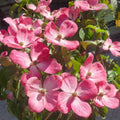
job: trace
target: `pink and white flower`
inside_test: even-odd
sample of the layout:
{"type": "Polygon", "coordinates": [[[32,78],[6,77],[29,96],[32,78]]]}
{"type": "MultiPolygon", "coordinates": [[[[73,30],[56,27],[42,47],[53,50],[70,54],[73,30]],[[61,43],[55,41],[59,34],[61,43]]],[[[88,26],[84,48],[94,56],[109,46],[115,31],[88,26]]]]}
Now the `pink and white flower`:
{"type": "Polygon", "coordinates": [[[2,42],[3,42],[3,44],[8,46],[9,47],[20,49],[30,47],[32,44],[36,39],[35,35],[34,35],[33,31],[30,31],[26,29],[20,29],[20,31],[19,29],[14,37],[14,35],[10,35],[4,38],[2,42]]]}
{"type": "Polygon", "coordinates": [[[75,7],[79,8],[81,11],[82,12],[90,10],[94,10],[98,11],[102,9],[108,9],[107,5],[103,4],[104,3],[99,3],[99,0],[84,0],[86,1],[82,0],[79,0],[74,2],[75,7]]]}
{"type": "Polygon", "coordinates": [[[42,15],[47,19],[49,20],[53,20],[54,19],[54,15],[51,14],[51,9],[50,11],[49,5],[51,1],[49,0],[50,1],[43,0],[41,2],[40,0],[38,6],[33,5],[35,4],[30,4],[29,3],[28,8],[36,12],[38,12],[42,15]]]}
{"type": "Polygon", "coordinates": [[[105,70],[102,64],[98,62],[93,63],[93,61],[94,57],[92,53],[89,53],[89,55],[87,59],[85,61],[83,65],[81,65],[80,70],[80,76],[81,80],[90,80],[96,83],[103,81],[101,82],[107,82],[107,75],[105,70]]]}
{"type": "Polygon", "coordinates": [[[53,43],[55,45],[63,46],[67,48],[68,50],[72,50],[76,49],[79,45],[79,43],[76,39],[76,41],[70,40],[66,40],[65,37],[72,37],[77,32],[78,28],[77,24],[72,21],[68,20],[66,20],[60,25],[59,32],[57,29],[56,24],[55,26],[54,22],[49,22],[46,27],[45,29],[45,33],[44,34],[47,39],[47,40],[49,43],[53,43]]]}
{"type": "Polygon", "coordinates": [[[109,50],[114,56],[119,57],[120,57],[120,42],[117,41],[113,42],[112,41],[110,38],[107,38],[103,45],[103,49],[105,50],[109,50]]]}
{"type": "Polygon", "coordinates": [[[28,79],[25,85],[25,92],[28,97],[29,97],[28,104],[30,108],[30,109],[32,112],[36,112],[39,113],[45,109],[51,112],[57,110],[57,99],[59,91],[58,91],[61,86],[62,82],[61,81],[61,77],[57,75],[52,75],[48,77],[44,80],[44,81],[43,85],[42,85],[40,80],[36,77],[32,77],[28,79]]]}
{"type": "Polygon", "coordinates": [[[56,59],[50,58],[49,57],[49,50],[47,46],[42,43],[38,41],[37,41],[33,43],[31,47],[31,51],[30,54],[31,58],[30,59],[29,55],[25,52],[14,50],[12,50],[9,56],[9,57],[13,62],[14,63],[20,65],[21,68],[28,68],[32,66],[36,66],[38,68],[42,71],[46,73],[48,73],[53,74],[58,72],[62,69],[61,65],[57,63],[56,59]]]}
{"type": "Polygon", "coordinates": [[[79,9],[74,7],[74,6],[67,8],[63,8],[61,9],[61,13],[57,19],[56,22],[57,26],[60,26],[63,21],[66,20],[70,20],[74,21],[78,18],[79,14],[79,9]]]}
{"type": "Polygon", "coordinates": [[[59,93],[58,98],[58,111],[59,109],[62,113],[67,114],[72,108],[73,112],[82,117],[88,118],[90,115],[92,111],[90,106],[88,102],[84,101],[87,100],[89,100],[93,98],[97,95],[97,89],[95,84],[91,81],[83,81],[78,84],[77,81],[77,79],[73,76],[68,73],[64,73],[61,75],[63,80],[62,81],[62,87],[61,85],[62,92],[59,93]]]}
{"type": "Polygon", "coordinates": [[[98,84],[97,85],[98,91],[98,95],[94,98],[94,102],[96,106],[101,107],[106,106],[112,109],[114,109],[118,107],[119,107],[119,100],[116,96],[117,89],[116,88],[113,84],[104,83],[100,83],[98,84]]]}

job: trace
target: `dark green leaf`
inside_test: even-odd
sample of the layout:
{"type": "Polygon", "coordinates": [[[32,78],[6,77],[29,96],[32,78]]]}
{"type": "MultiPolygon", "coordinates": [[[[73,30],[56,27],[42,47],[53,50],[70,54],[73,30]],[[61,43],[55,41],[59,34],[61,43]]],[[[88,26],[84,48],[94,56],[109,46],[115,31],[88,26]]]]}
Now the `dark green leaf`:
{"type": "Polygon", "coordinates": [[[83,42],[85,37],[85,32],[83,28],[81,28],[79,32],[79,36],[82,40],[83,42]]]}
{"type": "Polygon", "coordinates": [[[7,83],[10,79],[10,78],[16,71],[16,67],[14,66],[11,66],[7,67],[3,67],[0,71],[0,84],[5,87],[7,87],[7,83]]]}
{"type": "Polygon", "coordinates": [[[99,115],[104,119],[106,116],[108,112],[107,106],[106,108],[105,106],[101,108],[97,108],[99,109],[99,115]]]}

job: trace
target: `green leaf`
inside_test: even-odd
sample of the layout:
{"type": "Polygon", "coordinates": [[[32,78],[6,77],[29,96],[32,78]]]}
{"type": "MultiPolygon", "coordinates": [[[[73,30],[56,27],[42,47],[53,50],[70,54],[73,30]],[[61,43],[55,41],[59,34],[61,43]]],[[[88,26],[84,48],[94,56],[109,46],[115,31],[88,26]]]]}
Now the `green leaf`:
{"type": "Polygon", "coordinates": [[[83,41],[81,42],[80,42],[83,48],[86,50],[89,45],[95,45],[96,47],[97,43],[94,41],[83,41]]]}
{"type": "Polygon", "coordinates": [[[114,64],[113,70],[116,71],[117,74],[120,75],[120,68],[118,64],[114,64]]]}
{"type": "Polygon", "coordinates": [[[83,28],[82,27],[79,31],[79,36],[82,40],[83,42],[85,37],[85,32],[83,28]]]}
{"type": "Polygon", "coordinates": [[[6,88],[7,87],[7,83],[10,79],[10,78],[16,71],[16,67],[14,66],[10,66],[6,67],[3,67],[0,71],[0,84],[6,88]]]}
{"type": "Polygon", "coordinates": [[[104,119],[106,116],[108,112],[107,106],[106,108],[105,106],[101,108],[97,108],[99,109],[99,115],[104,119]]]}
{"type": "Polygon", "coordinates": [[[73,59],[74,60],[72,60],[68,63],[69,67],[72,67],[75,73],[78,73],[80,69],[80,65],[82,65],[77,61],[73,59]]]}
{"type": "Polygon", "coordinates": [[[74,6],[74,1],[71,1],[67,4],[69,4],[69,7],[74,6]]]}
{"type": "Polygon", "coordinates": [[[95,30],[97,34],[98,33],[104,33],[108,34],[110,33],[106,30],[102,29],[99,27],[92,25],[87,25],[86,28],[90,28],[95,30]]]}
{"type": "Polygon", "coordinates": [[[114,80],[112,81],[115,86],[119,89],[120,89],[120,84],[116,81],[114,80]]]}
{"type": "Polygon", "coordinates": [[[73,112],[74,111],[70,111],[68,115],[66,120],[70,120],[71,116],[72,118],[73,112]]]}
{"type": "Polygon", "coordinates": [[[94,33],[93,33],[91,29],[87,29],[86,36],[85,34],[85,39],[90,40],[92,39],[94,33]]]}
{"type": "Polygon", "coordinates": [[[10,15],[13,19],[14,17],[15,10],[19,7],[19,4],[15,3],[17,4],[12,5],[12,7],[10,9],[10,15]]]}
{"type": "Polygon", "coordinates": [[[107,72],[108,78],[108,80],[109,82],[115,80],[116,74],[116,72],[112,70],[110,70],[107,72]]]}

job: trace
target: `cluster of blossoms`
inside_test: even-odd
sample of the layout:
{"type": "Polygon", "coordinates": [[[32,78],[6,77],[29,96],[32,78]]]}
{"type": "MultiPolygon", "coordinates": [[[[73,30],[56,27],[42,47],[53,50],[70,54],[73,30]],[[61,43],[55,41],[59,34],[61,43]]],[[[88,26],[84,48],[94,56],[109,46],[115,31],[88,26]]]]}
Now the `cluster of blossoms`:
{"type": "MultiPolygon", "coordinates": [[[[84,64],[80,66],[80,81],[78,81],[76,77],[72,74],[68,72],[63,70],[62,65],[53,57],[49,47],[53,45],[59,53],[59,47],[64,47],[68,50],[75,50],[80,46],[79,40],[74,40],[68,39],[75,35],[78,30],[78,25],[74,22],[79,16],[80,12],[91,10],[95,10],[97,11],[103,9],[107,9],[107,6],[104,4],[99,4],[99,0],[79,0],[74,2],[74,6],[67,8],[62,8],[58,10],[50,11],[49,5],[51,1],[41,0],[37,6],[32,4],[28,5],[28,8],[40,14],[45,17],[48,21],[47,26],[42,19],[33,20],[32,18],[26,17],[24,13],[18,18],[13,19],[9,17],[4,19],[9,25],[8,30],[0,30],[0,40],[2,44],[11,48],[12,48],[9,54],[8,53],[9,60],[15,64],[20,66],[21,69],[26,69],[30,72],[26,73],[23,73],[20,79],[21,83],[25,90],[25,94],[29,97],[28,104],[31,111],[39,113],[45,109],[51,112],[58,110],[63,113],[66,114],[71,110],[79,116],[87,118],[91,115],[92,109],[91,107],[93,104],[98,107],[102,107],[106,106],[113,109],[119,107],[119,98],[117,95],[118,90],[114,85],[107,82],[107,75],[104,66],[99,62],[94,62],[94,55],[91,53],[89,53],[87,58],[84,62],[84,64]],[[41,71],[48,75],[47,76],[44,81],[42,76],[41,71]],[[57,73],[62,71],[62,73],[58,75],[57,73]]],[[[120,42],[112,42],[109,37],[103,44],[103,50],[110,50],[113,55],[119,57],[120,55],[120,42]]],[[[0,58],[7,56],[7,51],[0,54],[0,58]]]]}

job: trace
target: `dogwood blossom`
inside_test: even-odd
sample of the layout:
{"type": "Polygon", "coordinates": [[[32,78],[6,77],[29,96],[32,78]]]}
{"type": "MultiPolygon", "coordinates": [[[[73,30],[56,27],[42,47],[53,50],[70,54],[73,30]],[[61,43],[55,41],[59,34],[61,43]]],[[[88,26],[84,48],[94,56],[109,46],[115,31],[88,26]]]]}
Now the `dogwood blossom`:
{"type": "Polygon", "coordinates": [[[82,12],[90,10],[94,10],[98,11],[102,9],[108,9],[107,5],[103,4],[104,3],[99,3],[99,0],[84,0],[86,1],[82,0],[79,0],[74,2],[75,7],[79,8],[81,11],[82,12]]]}
{"type": "Polygon", "coordinates": [[[40,80],[36,77],[32,77],[28,79],[25,85],[25,92],[28,97],[29,97],[28,104],[30,108],[30,109],[32,112],[36,112],[39,113],[45,109],[46,109],[51,112],[56,110],[57,108],[57,99],[59,91],[58,91],[61,86],[62,82],[61,81],[61,77],[57,75],[52,75],[48,77],[47,77],[44,81],[43,85],[42,85],[40,80]]]}
{"type": "Polygon", "coordinates": [[[67,48],[68,50],[72,50],[76,49],[79,45],[79,42],[77,41],[70,40],[66,40],[65,37],[71,37],[76,33],[78,29],[77,24],[72,21],[68,20],[65,20],[65,22],[64,20],[60,26],[59,31],[58,31],[56,26],[54,22],[49,22],[46,27],[45,29],[45,33],[44,34],[47,39],[47,41],[54,44],[55,45],[63,46],[67,48]]]}
{"type": "Polygon", "coordinates": [[[73,76],[68,73],[62,73],[62,87],[61,85],[62,92],[59,93],[58,98],[58,108],[62,113],[67,114],[72,108],[73,112],[82,117],[84,117],[88,118],[90,115],[92,111],[92,110],[88,102],[84,101],[87,100],[89,100],[93,98],[97,95],[97,89],[95,85],[92,81],[86,81],[88,80],[83,81],[78,84],[77,81],[77,79],[73,76]]]}
{"type": "Polygon", "coordinates": [[[117,89],[116,88],[113,84],[105,83],[100,83],[98,84],[97,85],[98,91],[98,95],[94,98],[94,102],[96,106],[101,107],[106,106],[110,108],[114,109],[118,107],[119,107],[119,100],[116,96],[117,89]]]}
{"type": "Polygon", "coordinates": [[[18,18],[13,19],[9,17],[8,17],[4,19],[9,25],[8,30],[8,35],[7,35],[4,33],[5,34],[3,38],[5,38],[2,41],[3,44],[8,46],[9,47],[20,49],[28,47],[30,47],[34,41],[39,40],[43,40],[40,37],[40,36],[42,33],[42,27],[41,27],[43,23],[44,22],[40,19],[37,19],[37,20],[33,22],[33,20],[31,18],[23,16],[25,15],[23,14],[18,18]]]}
{"type": "Polygon", "coordinates": [[[93,63],[93,61],[94,57],[92,53],[89,53],[89,55],[87,59],[85,60],[84,64],[80,66],[80,76],[81,80],[90,80],[96,83],[103,81],[103,82],[107,82],[107,77],[106,72],[102,64],[98,62],[93,63]]]}
{"type": "Polygon", "coordinates": [[[40,3],[36,6],[34,4],[30,4],[29,3],[28,8],[36,12],[38,12],[42,15],[47,19],[49,20],[53,20],[54,19],[54,15],[51,14],[51,9],[50,11],[49,5],[51,1],[50,0],[46,1],[47,0],[43,0],[38,2],[40,3]]]}
{"type": "Polygon", "coordinates": [[[37,41],[33,43],[31,47],[31,51],[30,54],[31,58],[30,59],[29,55],[25,52],[14,50],[12,50],[9,56],[10,59],[16,64],[20,65],[21,68],[28,68],[32,66],[36,66],[38,68],[42,71],[46,73],[48,73],[53,74],[58,72],[62,69],[60,64],[57,63],[56,59],[50,58],[49,57],[49,50],[47,46],[42,43],[38,41],[37,41]]]}
{"type": "Polygon", "coordinates": [[[117,41],[113,42],[112,41],[110,38],[107,38],[103,45],[103,49],[105,50],[109,50],[114,56],[119,57],[120,57],[120,42],[117,41]]]}
{"type": "Polygon", "coordinates": [[[8,46],[9,47],[20,49],[30,47],[32,44],[36,39],[36,37],[34,35],[33,31],[31,31],[24,29],[20,29],[20,31],[19,29],[14,37],[14,35],[10,35],[4,38],[2,42],[3,42],[3,44],[8,46]]]}
{"type": "Polygon", "coordinates": [[[74,7],[75,6],[72,6],[68,8],[63,8],[61,9],[61,13],[59,17],[57,18],[56,22],[57,26],[60,26],[63,21],[68,19],[69,20],[75,21],[78,17],[79,15],[79,9],[74,7]]]}

